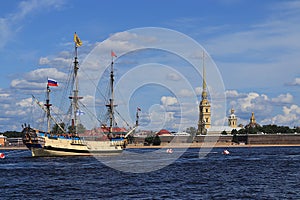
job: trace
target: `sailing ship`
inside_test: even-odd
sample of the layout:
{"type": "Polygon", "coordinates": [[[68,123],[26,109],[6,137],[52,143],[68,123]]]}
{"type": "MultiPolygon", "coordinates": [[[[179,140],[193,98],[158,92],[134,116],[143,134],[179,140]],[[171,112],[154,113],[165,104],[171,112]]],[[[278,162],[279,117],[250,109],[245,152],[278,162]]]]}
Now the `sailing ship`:
{"type": "Polygon", "coordinates": [[[110,96],[109,101],[106,106],[109,114],[109,118],[110,122],[108,127],[102,124],[100,130],[107,130],[106,136],[107,140],[91,139],[87,139],[90,137],[83,137],[78,134],[78,126],[79,116],[78,113],[82,112],[79,108],[79,100],[83,98],[79,96],[78,83],[78,68],[77,48],[83,44],[75,32],[74,36],[75,50],[73,73],[73,94],[68,98],[71,100],[72,114],[71,127],[68,133],[62,126],[51,114],[50,109],[52,105],[50,102],[50,90],[49,86],[57,86],[57,82],[53,80],[48,79],[46,100],[45,104],[41,103],[33,95],[33,99],[38,106],[47,114],[47,131],[44,131],[30,127],[30,125],[22,124],[23,142],[27,148],[31,150],[32,156],[36,157],[49,156],[77,156],[81,155],[85,156],[90,155],[101,156],[116,155],[121,154],[127,143],[127,137],[135,130],[136,126],[122,136],[117,136],[113,133],[116,129],[114,126],[114,102],[114,79],[113,58],[115,55],[112,51],[112,57],[110,77],[110,96]],[[58,129],[57,133],[52,130],[50,126],[51,122],[54,122],[58,129]]]}

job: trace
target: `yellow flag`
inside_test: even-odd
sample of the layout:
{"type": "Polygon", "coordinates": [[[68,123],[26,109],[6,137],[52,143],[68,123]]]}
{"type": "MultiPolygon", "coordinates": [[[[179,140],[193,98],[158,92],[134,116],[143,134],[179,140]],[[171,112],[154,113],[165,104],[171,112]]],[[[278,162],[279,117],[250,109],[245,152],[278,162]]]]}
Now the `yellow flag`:
{"type": "Polygon", "coordinates": [[[82,42],[76,33],[75,31],[74,37],[74,41],[77,47],[81,46],[82,44],[82,42]]]}

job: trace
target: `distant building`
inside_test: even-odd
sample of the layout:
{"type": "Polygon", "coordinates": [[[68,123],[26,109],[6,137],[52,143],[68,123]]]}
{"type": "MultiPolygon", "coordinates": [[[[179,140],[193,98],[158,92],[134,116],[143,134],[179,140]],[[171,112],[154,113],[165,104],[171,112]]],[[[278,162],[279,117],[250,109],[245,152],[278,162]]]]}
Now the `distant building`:
{"type": "Polygon", "coordinates": [[[208,100],[207,88],[205,74],[205,63],[204,61],[205,57],[203,52],[203,75],[202,94],[202,99],[199,105],[199,117],[197,134],[207,134],[207,129],[211,128],[211,106],[209,101],[208,100]]]}
{"type": "Polygon", "coordinates": [[[164,129],[160,130],[160,131],[156,133],[156,135],[161,136],[171,136],[172,135],[168,130],[164,129]]]}
{"type": "Polygon", "coordinates": [[[7,137],[3,135],[0,135],[0,146],[5,146],[7,142],[7,137]]]}
{"type": "Polygon", "coordinates": [[[257,123],[256,122],[255,115],[254,117],[254,112],[252,112],[252,114],[250,118],[250,123],[245,126],[245,128],[254,128],[259,127],[261,126],[257,123]]]}
{"type": "Polygon", "coordinates": [[[228,118],[228,125],[232,128],[237,128],[237,118],[235,114],[234,115],[234,110],[232,107],[231,112],[231,113],[228,118]]]}
{"type": "Polygon", "coordinates": [[[206,129],[207,133],[207,134],[214,135],[218,135],[224,132],[224,130],[227,134],[231,134],[232,130],[236,129],[235,130],[239,131],[242,127],[238,126],[237,125],[237,118],[235,114],[234,113],[234,109],[231,109],[231,113],[228,117],[228,126],[211,126],[211,127],[206,129]]]}

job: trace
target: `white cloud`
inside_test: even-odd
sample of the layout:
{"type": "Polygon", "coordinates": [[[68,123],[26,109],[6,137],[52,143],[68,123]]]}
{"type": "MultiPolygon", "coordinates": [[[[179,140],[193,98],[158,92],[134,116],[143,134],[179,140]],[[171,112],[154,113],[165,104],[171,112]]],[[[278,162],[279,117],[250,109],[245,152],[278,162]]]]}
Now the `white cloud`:
{"type": "Polygon", "coordinates": [[[25,78],[28,80],[33,81],[31,80],[36,80],[40,81],[45,82],[47,81],[47,77],[52,78],[59,80],[65,79],[67,78],[67,74],[64,73],[59,71],[55,68],[40,68],[42,69],[37,69],[30,72],[25,75],[25,78]]]}
{"type": "Polygon", "coordinates": [[[65,68],[69,67],[73,60],[71,59],[74,59],[70,57],[69,53],[68,53],[64,51],[62,52],[60,52],[59,55],[58,55],[53,58],[45,57],[41,57],[39,60],[39,65],[45,66],[43,65],[46,65],[55,68],[65,68]]]}
{"type": "Polygon", "coordinates": [[[168,80],[177,81],[181,80],[181,77],[176,73],[171,73],[167,75],[167,78],[168,80]]]}
{"type": "Polygon", "coordinates": [[[201,95],[202,89],[202,87],[196,87],[195,89],[196,95],[201,95]]]}
{"type": "Polygon", "coordinates": [[[279,103],[292,103],[293,101],[293,96],[289,93],[285,94],[282,94],[275,98],[272,98],[272,102],[279,103]]]}
{"type": "Polygon", "coordinates": [[[297,105],[291,105],[290,107],[284,106],[283,107],[283,112],[285,115],[294,114],[292,113],[299,114],[300,114],[300,107],[297,105]]]}
{"type": "Polygon", "coordinates": [[[41,57],[39,60],[39,65],[46,65],[50,63],[50,60],[46,57],[41,57]]]}
{"type": "Polygon", "coordinates": [[[300,122],[300,107],[297,105],[291,105],[290,107],[284,106],[283,105],[282,112],[284,114],[278,114],[275,116],[271,118],[267,118],[262,121],[263,123],[268,124],[272,124],[288,126],[292,127],[294,126],[298,126],[300,122]]]}
{"type": "Polygon", "coordinates": [[[187,89],[184,89],[180,90],[178,94],[181,96],[179,97],[193,97],[195,95],[194,91],[192,91],[187,89]]]}
{"type": "Polygon", "coordinates": [[[293,82],[292,81],[292,85],[300,85],[300,78],[295,78],[293,82]]]}
{"type": "Polygon", "coordinates": [[[6,98],[10,96],[10,94],[4,91],[0,88],[0,100],[2,98],[6,98]]]}
{"type": "Polygon", "coordinates": [[[30,107],[32,104],[32,98],[26,98],[28,99],[23,99],[15,104],[18,106],[25,107],[30,107]]]}
{"type": "Polygon", "coordinates": [[[294,104],[289,106],[287,106],[293,102],[293,96],[289,93],[281,94],[276,97],[270,99],[267,95],[253,92],[247,93],[239,93],[236,91],[228,91],[230,98],[229,105],[235,109],[236,113],[239,118],[239,123],[244,122],[248,123],[251,113],[251,112],[255,112],[256,119],[259,124],[275,124],[282,125],[293,126],[300,122],[300,107],[294,104]],[[282,108],[282,114],[275,114],[276,107],[277,108],[282,108]],[[283,103],[285,106],[280,107],[283,103]],[[231,97],[236,96],[236,99],[231,97]]]}
{"type": "Polygon", "coordinates": [[[24,80],[18,79],[14,79],[13,81],[12,79],[11,86],[12,88],[17,89],[32,90],[45,88],[45,83],[41,83],[31,82],[28,81],[23,79],[24,80]]]}
{"type": "Polygon", "coordinates": [[[177,98],[168,96],[165,96],[161,97],[161,102],[163,106],[170,106],[178,103],[177,98]]]}

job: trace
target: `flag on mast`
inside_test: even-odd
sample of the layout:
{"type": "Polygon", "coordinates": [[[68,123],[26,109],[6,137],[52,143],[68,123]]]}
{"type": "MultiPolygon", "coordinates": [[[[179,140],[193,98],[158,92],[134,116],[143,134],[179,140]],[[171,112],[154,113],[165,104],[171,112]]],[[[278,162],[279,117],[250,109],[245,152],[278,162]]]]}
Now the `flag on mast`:
{"type": "Polygon", "coordinates": [[[57,81],[53,79],[49,79],[48,77],[48,84],[47,82],[48,86],[50,86],[57,87],[58,85],[57,81]]]}
{"type": "Polygon", "coordinates": [[[117,57],[117,56],[114,51],[111,51],[111,57],[117,57]]]}
{"type": "Polygon", "coordinates": [[[82,110],[77,110],[76,113],[77,116],[84,115],[85,115],[85,112],[81,111],[82,110]]]}
{"type": "Polygon", "coordinates": [[[75,31],[74,36],[74,41],[77,47],[80,47],[82,44],[82,42],[76,33],[75,31]]]}

